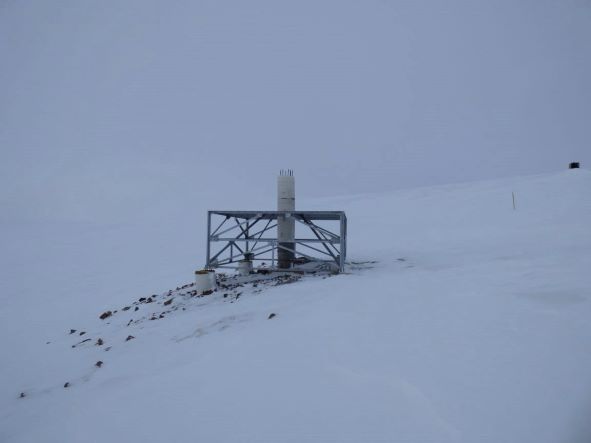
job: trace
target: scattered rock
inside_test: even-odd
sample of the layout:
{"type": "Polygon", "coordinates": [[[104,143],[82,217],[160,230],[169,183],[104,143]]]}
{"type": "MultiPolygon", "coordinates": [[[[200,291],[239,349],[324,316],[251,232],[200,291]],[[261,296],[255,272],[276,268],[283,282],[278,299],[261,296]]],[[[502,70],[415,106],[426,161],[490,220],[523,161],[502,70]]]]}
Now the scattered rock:
{"type": "Polygon", "coordinates": [[[167,306],[171,304],[174,299],[175,298],[171,298],[169,299],[162,304],[166,306],[167,306]]]}
{"type": "Polygon", "coordinates": [[[99,318],[102,320],[103,320],[111,316],[112,316],[112,312],[111,311],[107,311],[103,313],[102,313],[99,318]]]}
{"type": "Polygon", "coordinates": [[[122,308],[122,311],[126,311],[130,309],[130,306],[125,306],[127,307],[122,308]]]}
{"type": "Polygon", "coordinates": [[[140,303],[144,303],[146,300],[146,298],[144,297],[140,298],[139,301],[140,303]]]}
{"type": "Polygon", "coordinates": [[[271,319],[275,317],[276,315],[275,313],[271,313],[270,315],[269,313],[268,319],[271,319]]]}
{"type": "Polygon", "coordinates": [[[105,343],[104,342],[102,338],[98,338],[97,342],[96,343],[97,346],[101,346],[105,343]]]}
{"type": "Polygon", "coordinates": [[[223,298],[227,298],[228,294],[229,293],[224,293],[223,296],[223,298]]]}
{"type": "Polygon", "coordinates": [[[128,327],[133,321],[133,319],[130,319],[127,325],[128,327]]]}
{"type": "Polygon", "coordinates": [[[98,360],[95,364],[96,367],[101,368],[103,364],[103,362],[99,360],[99,362],[98,360]]]}
{"type": "Polygon", "coordinates": [[[105,348],[105,352],[109,351],[109,350],[113,348],[110,346],[105,348]]]}
{"type": "Polygon", "coordinates": [[[26,396],[27,395],[23,392],[21,392],[19,396],[19,398],[25,398],[26,396]]]}
{"type": "Polygon", "coordinates": [[[63,387],[66,388],[68,388],[70,386],[69,382],[66,382],[63,387]]]}
{"type": "Polygon", "coordinates": [[[70,333],[70,335],[75,333],[77,330],[75,329],[70,329],[69,335],[70,333]]]}
{"type": "Polygon", "coordinates": [[[153,301],[154,300],[150,297],[148,297],[146,301],[146,303],[152,303],[153,301]]]}
{"type": "Polygon", "coordinates": [[[206,296],[204,295],[209,295],[213,293],[213,290],[206,290],[208,291],[204,291],[203,290],[202,295],[206,296]]]}
{"type": "Polygon", "coordinates": [[[131,340],[134,339],[135,339],[135,337],[131,335],[130,335],[126,338],[125,342],[126,340],[126,342],[131,340]]]}
{"type": "Polygon", "coordinates": [[[161,319],[165,317],[164,314],[160,314],[159,317],[161,319]]]}
{"type": "Polygon", "coordinates": [[[91,341],[91,339],[89,338],[84,340],[83,340],[79,342],[74,345],[72,345],[72,348],[74,348],[79,345],[83,343],[91,341]]]}
{"type": "Polygon", "coordinates": [[[134,310],[134,311],[138,311],[139,309],[139,308],[137,305],[134,310]]]}
{"type": "Polygon", "coordinates": [[[81,336],[85,335],[87,333],[84,331],[82,331],[78,334],[81,336]]]}

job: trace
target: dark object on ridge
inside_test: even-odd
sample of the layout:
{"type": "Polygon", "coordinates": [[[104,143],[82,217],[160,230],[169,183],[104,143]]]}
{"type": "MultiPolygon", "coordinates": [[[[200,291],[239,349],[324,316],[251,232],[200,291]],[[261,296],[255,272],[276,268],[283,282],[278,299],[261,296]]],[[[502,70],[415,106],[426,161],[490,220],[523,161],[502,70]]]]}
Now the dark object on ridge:
{"type": "Polygon", "coordinates": [[[275,317],[276,315],[275,313],[271,313],[268,317],[268,319],[271,319],[275,317]]]}
{"type": "Polygon", "coordinates": [[[134,336],[130,335],[126,338],[125,342],[126,341],[129,341],[135,338],[134,336]]]}
{"type": "Polygon", "coordinates": [[[82,331],[78,334],[81,336],[86,334],[86,332],[84,331],[82,331]]]}
{"type": "Polygon", "coordinates": [[[19,396],[19,398],[25,398],[25,396],[26,396],[24,392],[21,392],[19,396]]]}
{"type": "Polygon", "coordinates": [[[569,165],[569,169],[576,169],[580,168],[580,163],[578,162],[571,162],[569,165]]]}
{"type": "Polygon", "coordinates": [[[102,346],[104,344],[104,340],[103,342],[102,338],[98,338],[97,342],[96,343],[97,346],[102,346]]]}
{"type": "Polygon", "coordinates": [[[166,306],[171,304],[174,298],[171,298],[169,299],[162,304],[166,306]]]}
{"type": "Polygon", "coordinates": [[[95,364],[95,366],[99,368],[102,367],[103,363],[103,362],[99,360],[99,362],[98,360],[95,364]]]}
{"type": "Polygon", "coordinates": [[[70,334],[69,332],[70,335],[76,332],[76,329],[70,329],[70,334]]]}
{"type": "Polygon", "coordinates": [[[139,309],[139,308],[137,305],[134,310],[134,311],[138,311],[139,309]]]}
{"type": "Polygon", "coordinates": [[[102,314],[101,314],[99,318],[102,320],[103,320],[111,316],[112,314],[112,312],[111,311],[107,311],[102,314]]]}
{"type": "Polygon", "coordinates": [[[122,308],[122,311],[126,311],[130,309],[130,306],[125,306],[127,307],[122,308]]]}
{"type": "Polygon", "coordinates": [[[69,382],[66,382],[63,387],[66,388],[68,388],[70,386],[69,382]]]}

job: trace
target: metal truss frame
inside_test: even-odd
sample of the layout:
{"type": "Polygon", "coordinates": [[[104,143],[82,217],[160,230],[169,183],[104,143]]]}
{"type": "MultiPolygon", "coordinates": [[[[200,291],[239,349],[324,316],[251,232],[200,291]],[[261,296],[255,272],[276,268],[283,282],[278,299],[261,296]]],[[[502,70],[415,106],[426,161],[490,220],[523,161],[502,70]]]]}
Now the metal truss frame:
{"type": "Polygon", "coordinates": [[[248,257],[254,261],[260,261],[271,262],[271,268],[275,267],[278,248],[294,252],[296,256],[296,260],[300,259],[337,264],[340,273],[344,271],[346,252],[347,219],[344,211],[226,211],[210,210],[207,216],[207,243],[206,268],[237,268],[234,264],[248,257]],[[279,244],[276,238],[269,237],[270,231],[277,227],[277,221],[280,217],[291,218],[308,229],[313,234],[313,238],[294,238],[294,244],[304,247],[294,250],[279,244]],[[339,222],[339,233],[333,232],[317,223],[324,221],[339,222]],[[212,243],[221,243],[221,249],[212,255],[212,243]],[[216,222],[212,232],[212,222],[216,222]]]}

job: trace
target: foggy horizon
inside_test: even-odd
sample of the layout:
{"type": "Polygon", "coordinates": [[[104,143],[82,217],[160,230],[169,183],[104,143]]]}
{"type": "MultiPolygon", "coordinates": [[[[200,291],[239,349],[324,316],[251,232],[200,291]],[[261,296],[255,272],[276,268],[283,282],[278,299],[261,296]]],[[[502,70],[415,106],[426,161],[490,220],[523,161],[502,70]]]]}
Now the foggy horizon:
{"type": "Polygon", "coordinates": [[[0,131],[3,220],[85,220],[125,211],[152,211],[152,199],[190,202],[212,192],[232,204],[236,200],[249,207],[273,197],[275,176],[282,167],[295,170],[299,194],[310,197],[378,192],[405,188],[558,171],[572,161],[589,164],[591,99],[591,3],[580,0],[567,1],[435,2],[382,1],[360,2],[300,2],[296,5],[262,1],[246,3],[180,2],[170,5],[155,1],[92,4],[85,2],[3,2],[0,6],[0,131]]]}

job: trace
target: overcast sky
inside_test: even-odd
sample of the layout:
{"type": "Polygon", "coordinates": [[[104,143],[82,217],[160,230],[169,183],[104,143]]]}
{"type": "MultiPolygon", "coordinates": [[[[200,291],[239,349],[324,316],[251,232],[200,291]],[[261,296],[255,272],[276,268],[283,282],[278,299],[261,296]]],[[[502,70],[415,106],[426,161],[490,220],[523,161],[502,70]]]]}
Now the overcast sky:
{"type": "Polygon", "coordinates": [[[280,168],[295,169],[299,196],[363,193],[425,185],[563,170],[574,159],[591,165],[591,2],[587,0],[505,0],[259,1],[129,1],[32,1],[0,0],[0,195],[3,220],[84,221],[167,206],[165,202],[191,202],[203,195],[246,209],[274,199],[274,177],[280,168]]]}

